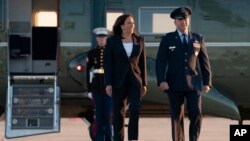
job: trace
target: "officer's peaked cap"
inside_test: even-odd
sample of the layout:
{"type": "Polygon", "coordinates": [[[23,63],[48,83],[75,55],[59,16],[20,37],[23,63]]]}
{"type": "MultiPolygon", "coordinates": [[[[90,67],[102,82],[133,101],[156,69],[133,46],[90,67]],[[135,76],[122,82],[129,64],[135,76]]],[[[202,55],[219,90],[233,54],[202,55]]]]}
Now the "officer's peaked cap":
{"type": "Polygon", "coordinates": [[[174,19],[181,19],[186,18],[190,16],[192,12],[190,11],[192,10],[186,7],[180,7],[172,11],[172,13],[170,15],[171,18],[174,19]]]}
{"type": "Polygon", "coordinates": [[[108,36],[109,34],[109,30],[107,28],[101,27],[97,27],[99,28],[96,28],[92,31],[94,32],[96,36],[108,36]]]}

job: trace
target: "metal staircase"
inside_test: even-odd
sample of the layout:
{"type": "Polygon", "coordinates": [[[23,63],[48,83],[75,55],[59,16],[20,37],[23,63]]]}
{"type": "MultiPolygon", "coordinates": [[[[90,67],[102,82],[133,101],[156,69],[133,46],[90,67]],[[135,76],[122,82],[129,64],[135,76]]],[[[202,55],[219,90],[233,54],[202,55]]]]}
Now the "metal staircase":
{"type": "Polygon", "coordinates": [[[59,109],[60,105],[60,90],[57,86],[57,79],[56,75],[14,75],[8,77],[8,89],[7,104],[6,127],[6,137],[9,138],[39,134],[49,133],[54,132],[60,132],[60,113],[59,109]]]}

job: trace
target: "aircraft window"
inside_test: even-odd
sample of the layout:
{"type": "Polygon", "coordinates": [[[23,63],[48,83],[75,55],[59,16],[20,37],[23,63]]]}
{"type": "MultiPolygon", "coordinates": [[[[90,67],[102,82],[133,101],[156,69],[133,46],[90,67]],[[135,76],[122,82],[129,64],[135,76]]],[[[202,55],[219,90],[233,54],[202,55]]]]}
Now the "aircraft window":
{"type": "Polygon", "coordinates": [[[139,9],[139,33],[144,34],[163,34],[167,32],[173,31],[175,30],[175,26],[173,21],[170,17],[170,14],[174,8],[172,6],[171,8],[165,7],[143,7],[139,9]]]}
{"type": "Polygon", "coordinates": [[[0,30],[3,30],[4,28],[4,0],[0,0],[0,30]]]}
{"type": "Polygon", "coordinates": [[[114,24],[116,19],[121,15],[124,13],[122,12],[107,12],[106,15],[107,21],[106,19],[107,30],[108,28],[111,32],[112,31],[113,25],[114,24]]]}
{"type": "Polygon", "coordinates": [[[38,27],[57,27],[57,13],[55,12],[43,11],[39,11],[41,12],[36,13],[35,20],[35,26],[38,27]]]}

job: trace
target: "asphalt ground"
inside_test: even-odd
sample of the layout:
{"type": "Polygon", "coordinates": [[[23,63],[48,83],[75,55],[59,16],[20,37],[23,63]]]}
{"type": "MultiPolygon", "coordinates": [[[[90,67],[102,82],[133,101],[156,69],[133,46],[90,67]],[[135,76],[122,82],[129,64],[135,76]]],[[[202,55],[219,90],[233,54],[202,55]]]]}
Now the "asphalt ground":
{"type": "MultiPolygon", "coordinates": [[[[20,138],[8,139],[5,138],[5,120],[0,118],[0,141],[91,141],[88,131],[88,124],[81,118],[61,118],[61,129],[60,133],[54,133],[39,135],[23,137],[20,138]]],[[[169,117],[140,117],[139,134],[139,141],[171,141],[171,122],[169,117]]],[[[223,118],[213,117],[204,117],[203,120],[200,138],[199,141],[229,141],[229,134],[230,125],[237,125],[238,121],[223,118]]],[[[189,121],[186,117],[184,121],[185,127],[185,137],[188,141],[188,129],[189,121]]],[[[248,120],[242,123],[250,125],[250,120],[248,120]]],[[[127,141],[127,129],[125,134],[125,141],[127,141]]],[[[129,121],[126,117],[126,123],[129,121]]]]}

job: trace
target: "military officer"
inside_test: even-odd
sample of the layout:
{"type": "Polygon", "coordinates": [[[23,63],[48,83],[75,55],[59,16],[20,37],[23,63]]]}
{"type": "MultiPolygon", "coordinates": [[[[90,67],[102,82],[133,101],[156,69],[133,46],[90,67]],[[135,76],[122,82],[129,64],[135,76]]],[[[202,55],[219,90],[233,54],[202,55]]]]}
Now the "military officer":
{"type": "Polygon", "coordinates": [[[111,125],[112,102],[112,98],[108,95],[107,95],[105,91],[104,80],[104,71],[103,64],[104,56],[104,52],[106,44],[106,40],[108,36],[109,32],[106,28],[99,27],[101,28],[96,28],[92,31],[95,33],[98,46],[98,47],[92,49],[88,52],[86,60],[87,64],[87,84],[88,90],[91,94],[92,95],[95,106],[95,116],[97,125],[97,129],[95,134],[94,141],[111,141],[112,136],[111,125]]]}
{"type": "Polygon", "coordinates": [[[172,137],[173,141],[184,141],[184,127],[183,123],[184,113],[184,99],[186,99],[187,105],[188,115],[190,120],[189,135],[189,141],[197,141],[200,133],[202,119],[201,106],[201,93],[202,89],[207,94],[212,85],[211,82],[211,72],[209,60],[204,41],[201,35],[191,32],[188,29],[190,20],[191,10],[186,7],[181,7],[174,10],[173,11],[170,16],[174,21],[174,23],[177,29],[176,31],[168,33],[162,37],[158,51],[157,55],[156,64],[156,68],[157,82],[160,89],[167,93],[170,105],[171,118],[172,126],[172,137]]]}

